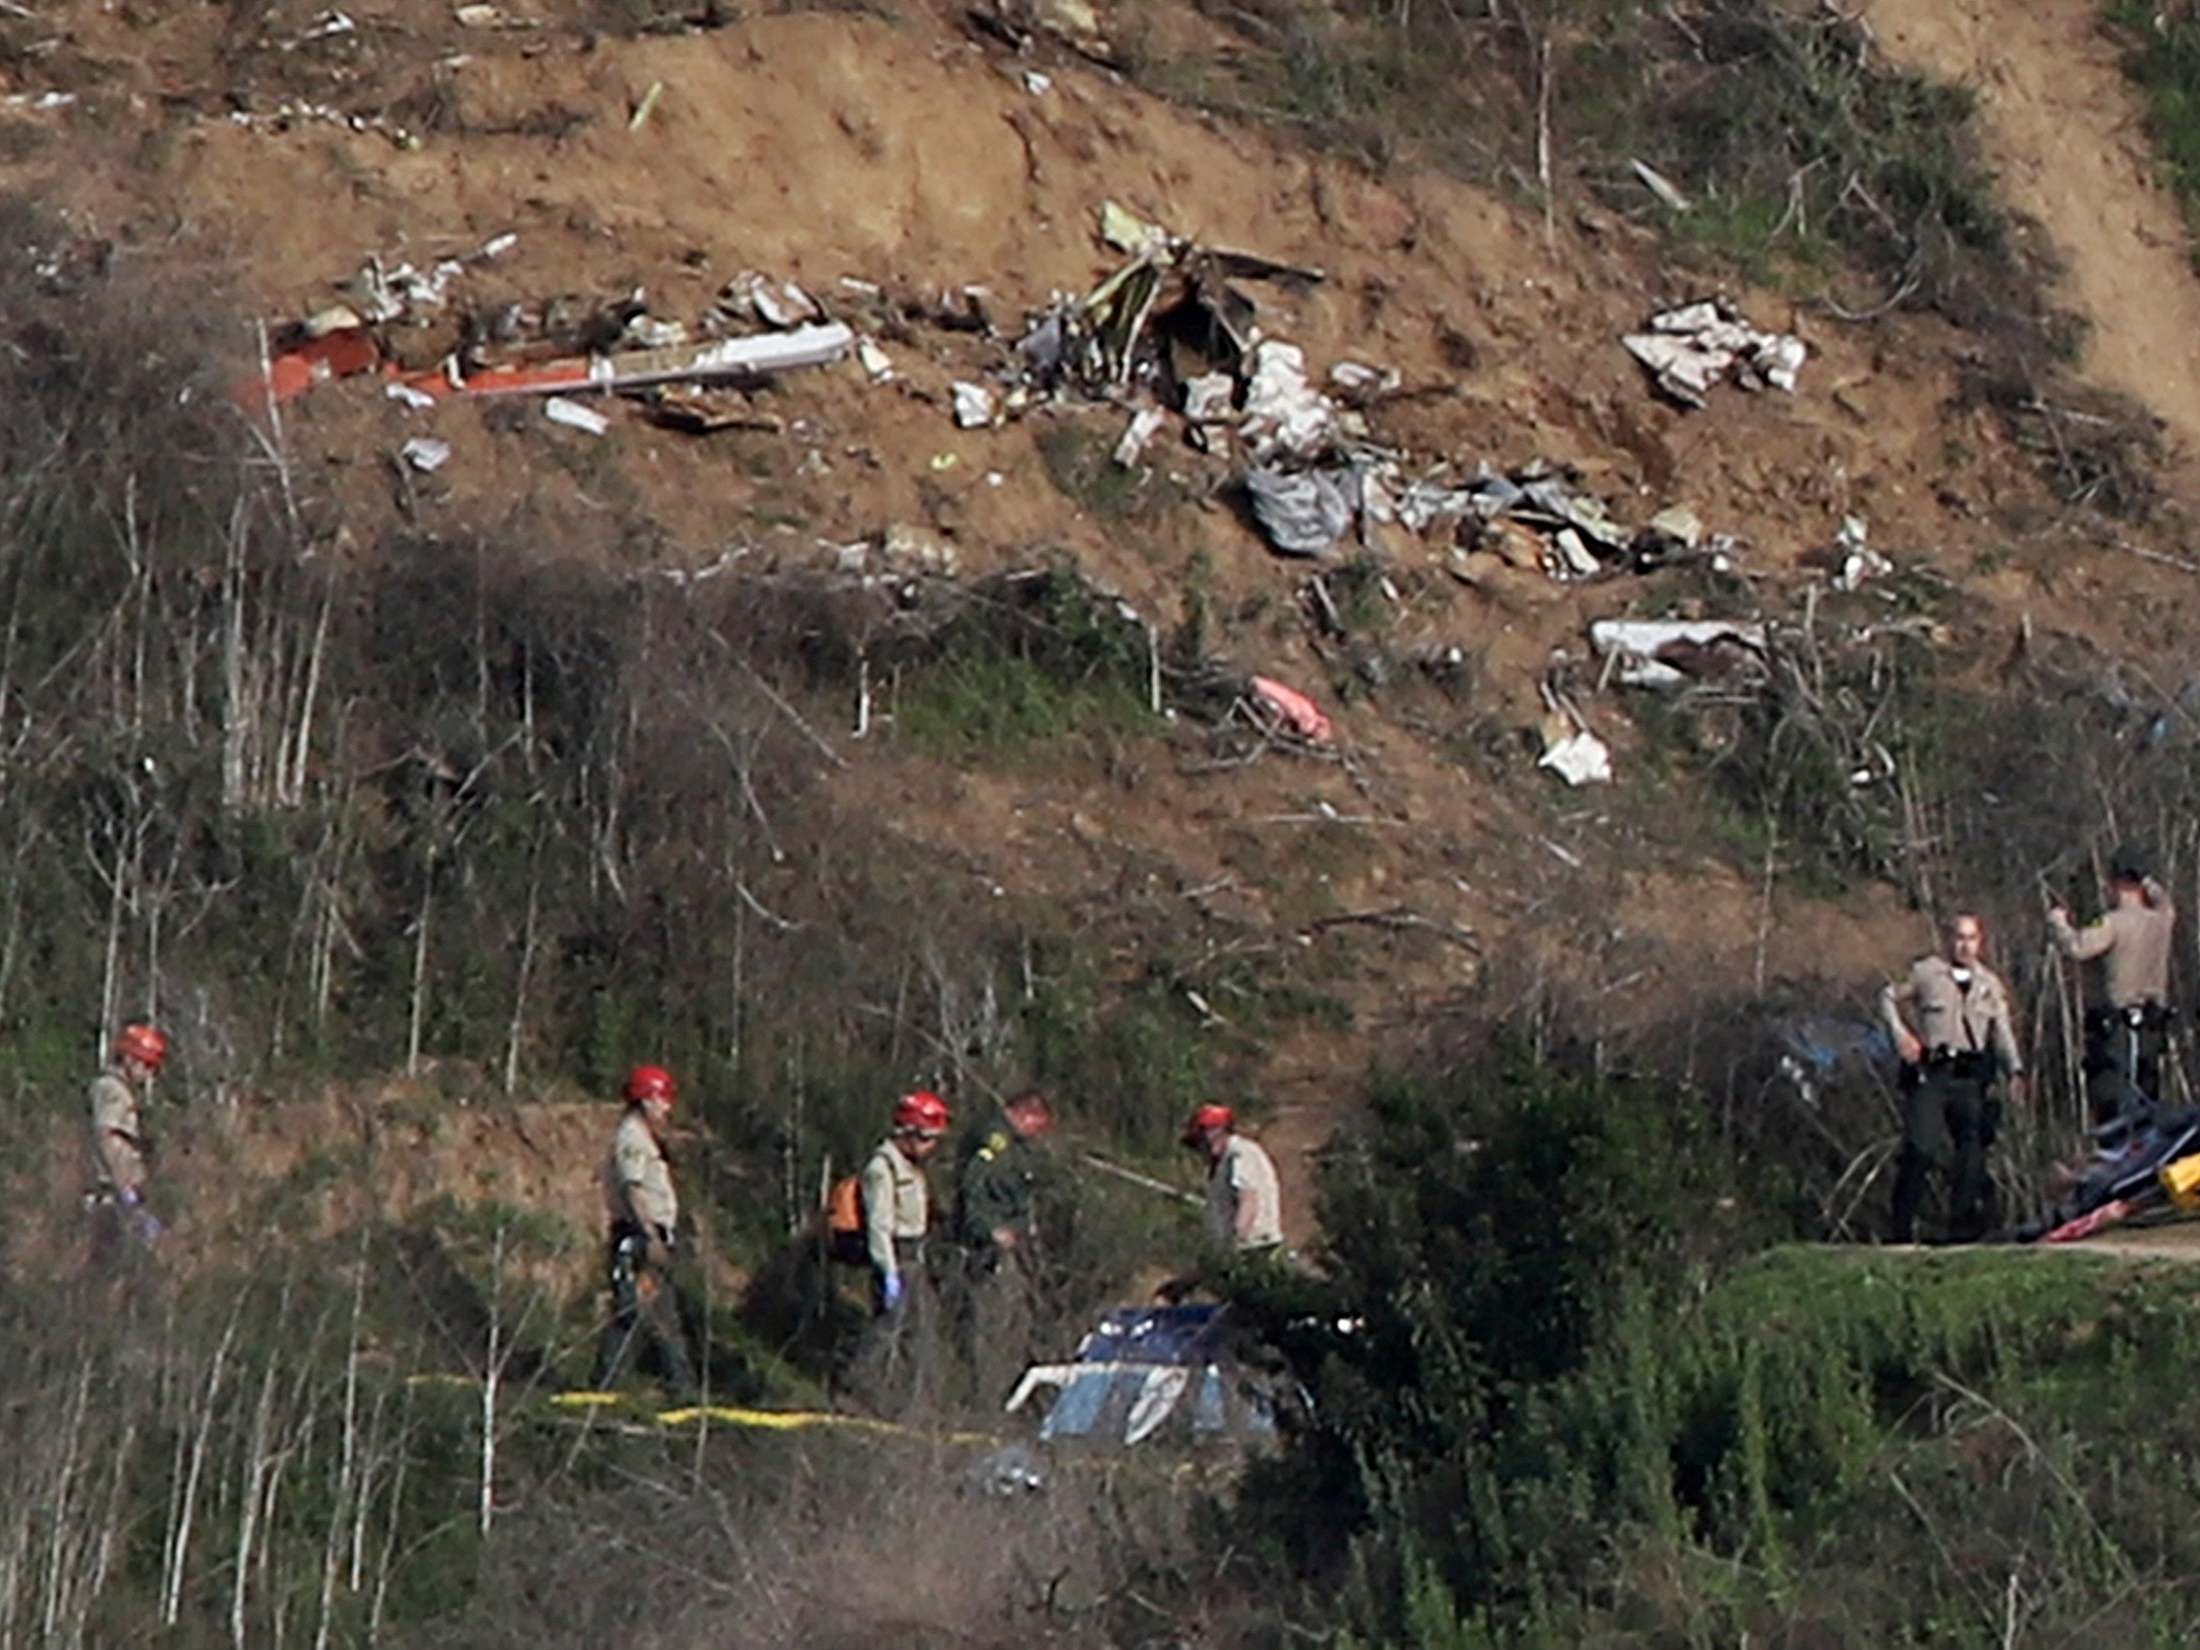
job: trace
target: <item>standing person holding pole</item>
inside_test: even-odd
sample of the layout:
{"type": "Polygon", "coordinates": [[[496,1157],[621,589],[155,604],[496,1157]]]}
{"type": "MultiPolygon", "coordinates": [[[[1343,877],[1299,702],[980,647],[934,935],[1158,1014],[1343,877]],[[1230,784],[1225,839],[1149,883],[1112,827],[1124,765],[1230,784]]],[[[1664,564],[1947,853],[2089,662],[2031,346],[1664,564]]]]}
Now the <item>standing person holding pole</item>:
{"type": "Polygon", "coordinates": [[[2081,930],[2074,925],[2068,908],[2058,903],[2047,913],[2050,936],[2061,953],[2075,961],[2099,960],[2100,998],[2087,1012],[2084,1068],[2097,1121],[2142,1121],[2161,1101],[2161,1067],[2171,1017],[2168,976],[2176,912],[2165,887],[2150,874],[2143,852],[2128,843],[2118,849],[2110,864],[2107,912],[2081,930]]]}

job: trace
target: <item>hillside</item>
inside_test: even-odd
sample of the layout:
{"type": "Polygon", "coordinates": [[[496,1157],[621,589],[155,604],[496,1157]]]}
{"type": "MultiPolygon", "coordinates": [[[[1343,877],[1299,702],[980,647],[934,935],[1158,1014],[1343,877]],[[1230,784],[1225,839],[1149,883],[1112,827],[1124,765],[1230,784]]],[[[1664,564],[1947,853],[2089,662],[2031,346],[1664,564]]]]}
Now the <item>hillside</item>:
{"type": "MultiPolygon", "coordinates": [[[[1555,217],[1410,168],[1383,177],[1169,105],[1042,37],[1025,69],[989,41],[910,15],[891,21],[810,13],[626,35],[584,15],[470,29],[429,8],[388,8],[337,32],[277,7],[137,21],[85,8],[16,62],[10,172],[165,293],[222,292],[234,371],[250,371],[250,316],[275,325],[335,302],[368,257],[419,262],[517,237],[457,284],[470,305],[642,290],[655,314],[692,321],[731,276],[751,268],[852,304],[844,279],[916,296],[980,285],[1006,334],[1054,293],[1087,291],[1121,259],[1096,239],[1100,205],[1113,198],[1194,239],[1324,271],[1317,285],[1253,287],[1269,334],[1302,344],[1317,377],[1341,360],[1395,370],[1403,392],[1370,412],[1377,438],[1466,469],[1560,460],[1636,522],[1677,504],[1736,541],[1737,581],[1676,571],[1572,584],[1398,533],[1337,573],[1276,557],[1223,486],[1231,467],[1164,441],[1133,477],[1103,461],[1127,415],[1103,406],[1044,406],[997,429],[957,429],[948,385],[999,369],[1002,345],[907,319],[890,322],[893,382],[873,385],[855,364],[780,380],[756,405],[774,429],[682,436],[621,410],[598,441],[493,400],[412,413],[356,384],[336,383],[285,409],[281,434],[299,518],[334,567],[371,562],[390,531],[512,544],[556,567],[821,569],[897,527],[949,543],[962,578],[1067,561],[1169,637],[1196,611],[1217,664],[1298,682],[1336,714],[1349,760],[1209,766],[1191,729],[1138,735],[1100,790],[1082,762],[949,762],[905,739],[834,739],[833,817],[880,818],[918,854],[1008,892],[1071,908],[1126,885],[1197,891],[1179,926],[1194,951],[1271,944],[1332,916],[1397,911],[1475,934],[1478,950],[1351,923],[1319,930],[1327,987],[1372,1028],[1393,1004],[1443,1002],[1499,957],[1558,972],[1595,1002],[1596,1033],[1669,1014],[1704,994],[1817,975],[1859,991],[1923,932],[1886,889],[1860,884],[1829,904],[1744,855],[1713,855],[1644,780],[1625,696],[1582,691],[1585,624],[1608,613],[1797,613],[1850,515],[1927,590],[1936,641],[1951,661],[1997,656],[2019,624],[2172,676],[2189,580],[2118,552],[2045,493],[2009,425],[1969,387],[1979,346],[1939,318],[1894,310],[1866,323],[1680,264],[1643,226],[1586,203],[1555,217]],[[1718,393],[1698,412],[1660,400],[1616,341],[1655,308],[1715,289],[1761,323],[1797,329],[1812,351],[1798,395],[1718,393]],[[1540,688],[1557,680],[1618,751],[1619,785],[1565,797],[1533,765],[1540,688]],[[431,477],[390,470],[400,443],[428,433],[454,453],[431,477]],[[1306,827],[1323,809],[1380,824],[1306,827]],[[1600,937],[1569,911],[1614,914],[1600,937]],[[339,109],[364,130],[289,109],[339,109]]],[[[1361,1061],[1361,1038],[1285,1037],[1241,1079],[1289,1112],[1361,1061]]],[[[389,332],[398,357],[425,367],[456,333],[449,309],[389,332]]],[[[2105,351],[2142,306],[2083,286],[2071,297],[2104,312],[2089,347],[2105,351]]],[[[2156,410],[2179,430],[2175,388],[2160,384],[2156,410]]],[[[2146,390],[2134,372],[2102,365],[2103,383],[2146,390]]]]}
{"type": "MultiPolygon", "coordinates": [[[[2094,7],[1694,0],[1666,8],[1026,2],[659,10],[641,1],[0,5],[0,1012],[22,1193],[7,1237],[26,1391],[109,1391],[115,1475],[92,1486],[74,1433],[21,1438],[43,1494],[104,1495],[118,1533],[47,1555],[42,1642],[226,1641],[518,1643],[548,1599],[559,1631],[655,1643],[1277,1643],[1316,1628],[1333,1643],[1877,1643],[1918,1599],[1961,1613],[1979,1586],[1960,1552],[1866,1608],[1878,1479],[1935,1392],[1915,1457],[1949,1484],[2016,1472],[2029,1542],[2076,1544],[2175,1618],[2181,1549],[2055,1487],[2087,1424],[2056,1386],[2102,1333],[2153,1369],[2191,1334],[2150,1272],[2095,1326],[2061,1281],[2006,1362],[1997,1257],[1937,1264],[1757,1253],[1783,1240],[1873,1237],[1895,1131],[1885,1085],[1840,1063],[1882,982],[1958,907],[1990,917],[2038,1081],[1998,1160],[2015,1216],[2077,1133],[2079,977],[2042,949],[2043,899],[2093,904],[2108,849],[2136,837],[2200,904],[2192,521],[2200,416],[2191,250],[2094,7]],[[594,1177],[623,1071],[645,1057],[679,1070],[695,1322],[721,1398],[832,1404],[859,1285],[809,1275],[811,1209],[912,1082],[941,1086],[966,1121],[1032,1081],[1059,1097],[1043,1333],[1068,1341],[1102,1302],[1143,1297],[1195,1241],[1150,1193],[1077,1171],[1084,1150],[1191,1188],[1174,1130],[1195,1101],[1232,1100],[1282,1163],[1288,1236],[1327,1272],[1245,1300],[1326,1408],[1309,1438],[1241,1481],[1209,1586],[1182,1546],[1221,1527],[1208,1482],[1095,1463],[1026,1527],[962,1476],[974,1398],[896,1434],[889,1527],[946,1574],[980,1525],[995,1547],[929,1596],[875,1562],[810,1552],[860,1527],[868,1434],[662,1436],[648,1404],[563,1410],[599,1317],[594,1177]],[[82,1279],[76,1103],[97,1025],[144,1011],[177,1035],[155,1110],[173,1239],[148,1277],[82,1279]],[[1697,394],[1660,383],[1622,340],[1712,298],[1768,351],[1697,394]],[[1741,1327],[1764,1293],[1784,1315],[1823,1295],[1826,1388],[1760,1394],[1768,1350],[1741,1327]],[[666,1589],[714,1578],[666,1618],[569,1576],[597,1539],[666,1589]],[[2039,1418],[2060,1440],[2019,1450],[1932,1384],[1942,1374],[2039,1418]],[[1693,624],[1656,671],[1595,641],[1610,620],[1693,624]],[[756,374],[694,371],[696,353],[807,347],[823,362],[756,374]],[[1594,1493],[1628,1509],[1613,1550],[1561,1504],[1594,1493]],[[1517,1528],[1467,1497],[1476,1474],[1521,1491],[1517,1528]],[[45,1330],[77,1286],[105,1304],[65,1342],[45,1330]],[[1546,762],[1589,745],[1610,777],[1573,786],[1546,762]],[[1362,1342],[1294,1342],[1381,1301],[1362,1342]],[[223,1534],[192,1535],[199,1454],[223,1534]],[[1798,1085],[1796,1057],[1829,1046],[1840,1078],[1798,1085]],[[1901,1365],[1877,1407],[1836,1398],[1901,1365]]],[[[2105,1594],[2034,1588],[2020,1554],[1998,1642],[2059,1642],[2105,1594]]],[[[2175,1445],[2140,1429],[2096,1443],[2123,1466],[2175,1445]]]]}

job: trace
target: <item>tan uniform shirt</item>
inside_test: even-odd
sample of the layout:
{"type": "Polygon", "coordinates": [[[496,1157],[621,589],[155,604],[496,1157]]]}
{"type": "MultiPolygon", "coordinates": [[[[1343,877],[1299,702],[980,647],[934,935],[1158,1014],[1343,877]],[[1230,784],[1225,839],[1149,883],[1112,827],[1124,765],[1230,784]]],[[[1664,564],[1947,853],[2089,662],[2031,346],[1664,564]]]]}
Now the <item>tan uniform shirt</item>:
{"type": "Polygon", "coordinates": [[[145,1162],[142,1144],[140,1101],[138,1095],[118,1070],[107,1070],[91,1082],[88,1095],[94,1154],[102,1179],[119,1190],[141,1191],[145,1180],[145,1162]]]}
{"type": "Polygon", "coordinates": [[[663,1147],[638,1107],[629,1106],[617,1129],[603,1175],[607,1210],[613,1222],[630,1221],[651,1235],[676,1231],[679,1205],[663,1147]]]}
{"type": "Polygon", "coordinates": [[[1908,1028],[1901,1013],[1902,1005],[1910,1005],[1916,1020],[1916,1034],[1928,1051],[1992,1052],[2003,1075],[2020,1076],[2024,1068],[2014,1029],[2005,985],[1990,968],[1973,966],[1968,991],[1957,980],[1954,967],[1945,957],[1934,955],[1917,959],[1904,982],[1888,984],[1881,993],[1881,1012],[1888,1031],[1899,1041],[1908,1028]]]}
{"type": "Polygon", "coordinates": [[[2103,981],[2107,1003],[2118,1008],[2147,1004],[2166,1004],[2174,908],[2159,883],[2147,883],[2148,903],[2135,906],[2116,906],[2082,931],[2059,913],[2050,913],[2051,936],[2065,954],[2077,960],[2102,959],[2103,981]]]}
{"type": "Polygon", "coordinates": [[[1210,1165],[1206,1194],[1206,1221],[1209,1238],[1217,1245],[1246,1250],[1274,1247],[1284,1240],[1280,1222],[1280,1189],[1276,1169],[1270,1156],[1256,1141],[1233,1133],[1218,1158],[1210,1165]],[[1242,1231],[1239,1214],[1249,1208],[1242,1231]]]}
{"type": "Polygon", "coordinates": [[[861,1195],[865,1224],[866,1251],[871,1264],[882,1277],[898,1274],[895,1244],[924,1238],[929,1224],[928,1186],[922,1169],[903,1154],[896,1140],[889,1138],[876,1149],[861,1173],[861,1195]]]}

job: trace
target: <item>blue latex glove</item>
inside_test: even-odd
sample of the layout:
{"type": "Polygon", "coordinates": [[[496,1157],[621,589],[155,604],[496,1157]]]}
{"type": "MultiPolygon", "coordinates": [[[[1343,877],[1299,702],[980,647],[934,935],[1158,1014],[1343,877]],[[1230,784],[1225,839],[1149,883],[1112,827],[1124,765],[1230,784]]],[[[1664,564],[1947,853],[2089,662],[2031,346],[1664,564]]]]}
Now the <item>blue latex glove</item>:
{"type": "Polygon", "coordinates": [[[148,1209],[139,1208],[135,1212],[132,1224],[137,1237],[147,1245],[151,1245],[165,1234],[165,1225],[148,1209]]]}
{"type": "Polygon", "coordinates": [[[886,1274],[881,1281],[881,1297],[883,1310],[890,1313],[899,1310],[906,1297],[906,1284],[899,1273],[886,1274]]]}
{"type": "Polygon", "coordinates": [[[135,1188],[123,1187],[116,1190],[116,1201],[125,1209],[135,1209],[141,1201],[141,1195],[135,1188]]]}

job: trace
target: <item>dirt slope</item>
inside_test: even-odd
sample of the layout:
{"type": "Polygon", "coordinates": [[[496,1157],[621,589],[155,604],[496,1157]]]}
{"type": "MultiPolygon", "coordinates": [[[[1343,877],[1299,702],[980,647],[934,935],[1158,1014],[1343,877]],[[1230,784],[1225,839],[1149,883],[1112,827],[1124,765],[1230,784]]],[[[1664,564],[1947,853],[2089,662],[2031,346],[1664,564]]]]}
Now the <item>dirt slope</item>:
{"type": "Polygon", "coordinates": [[[2189,261],[2188,236],[2177,203],[2157,182],[2138,100],[2119,67],[2096,0],[1868,0],[1863,11],[1883,49],[1899,64],[1976,88],[2006,201],[2042,225],[2067,270],[2061,299],[2090,324],[2084,362],[2091,376],[2154,410],[2184,450],[2178,469],[2188,488],[2200,475],[2200,291],[2189,261]]]}
{"type": "MultiPolygon", "coordinates": [[[[2035,475],[1992,417],[1960,400],[1952,358],[1968,341],[1928,316],[1851,327],[1730,283],[1753,319],[1804,333],[1814,351],[1798,397],[1722,395],[1692,414],[1658,402],[1616,342],[1650,307],[1702,294],[1664,268],[1656,241],[1619,223],[1556,225],[1448,178],[1365,173],[1277,136],[1200,117],[1073,59],[1049,60],[1044,90],[945,16],[764,15],[710,32],[628,40],[555,24],[513,33],[460,30],[443,6],[383,0],[347,35],[299,43],[319,7],[287,1],[258,13],[254,45],[225,35],[217,8],[176,9],[143,26],[90,3],[51,7],[66,48],[0,68],[7,93],[76,92],[76,106],[13,108],[0,181],[70,208],[85,226],[274,320],[327,304],[370,252],[422,262],[516,231],[516,251],[480,276],[479,299],[647,289],[658,312],[693,318],[727,277],[749,267],[836,293],[844,276],[925,293],[982,281],[1005,329],[1057,290],[1085,291],[1121,260],[1095,243],[1095,211],[1111,196],[1180,230],[1329,271],[1310,291],[1262,293],[1264,326],[1304,346],[1317,376],[1342,359],[1392,365],[1418,394],[1379,421],[1384,438],[1462,466],[1569,459],[1634,520],[1679,502],[1740,541],[1753,604],[1782,613],[1846,514],[1863,514],[1883,551],[1971,581],[1959,640],[2007,635],[2020,611],[2050,630],[2177,644],[2191,591],[2170,575],[2056,534],[2035,475]],[[366,124],[269,115],[294,96],[371,117],[366,124]]],[[[1264,1075],[1293,1192],[1373,1049],[1417,1035],[1491,959],[1532,954],[1615,1024],[1798,977],[1852,982],[1857,1002],[1928,933],[1888,887],[1817,899],[1642,828],[1662,805],[1621,701],[1583,693],[1591,723],[1618,748],[1622,782],[1607,793],[1558,793],[1525,744],[1543,674],[1595,616],[1692,611],[1705,597],[1678,574],[1561,585],[1525,568],[1464,588],[1427,544],[1391,546],[1396,598],[1386,639],[1399,654],[1456,646],[1479,666],[1468,703],[1359,695],[1345,651],[1306,620],[1308,566],[1276,559],[1180,449],[1156,462],[1190,478],[1167,513],[1105,517],[1049,482],[1044,443],[1065,422],[1111,444],[1125,415],[1115,407],[963,431],[948,416],[948,383],[998,365],[999,347],[923,326],[885,340],[900,377],[875,386],[853,365],[784,382],[768,399],[785,430],[691,440],[619,410],[601,443],[466,404],[412,416],[369,389],[337,384],[301,402],[287,426],[303,488],[362,555],[397,513],[453,538],[473,531],[621,564],[708,565],[733,545],[794,565],[903,521],[947,535],[974,572],[1068,556],[1170,627],[1201,565],[1235,665],[1299,682],[1331,705],[1353,761],[1197,768],[1198,734],[1182,724],[1107,773],[959,770],[883,740],[846,741],[835,806],[902,831],[1001,889],[1112,919],[1132,894],[1198,913],[1216,947],[1322,947],[1354,1031],[1280,1039],[1264,1075]],[[1318,923],[1400,905],[1481,936],[1481,959],[1428,937],[1318,923]],[[410,433],[448,438],[451,464],[393,496],[391,456],[410,433]],[[1457,751],[1482,722],[1515,735],[1497,775],[1457,751]]],[[[2013,194],[2074,256],[2070,303],[2093,317],[2102,379],[2143,396],[2200,452],[2200,286],[2185,271],[2175,209],[2147,184],[2129,102],[2083,1],[1883,0],[1871,13],[1890,52],[1982,84],[2013,194]]],[[[519,1177],[508,1194],[586,1208],[587,1190],[519,1177]]],[[[592,1162],[591,1138],[556,1159],[592,1162]]]]}

